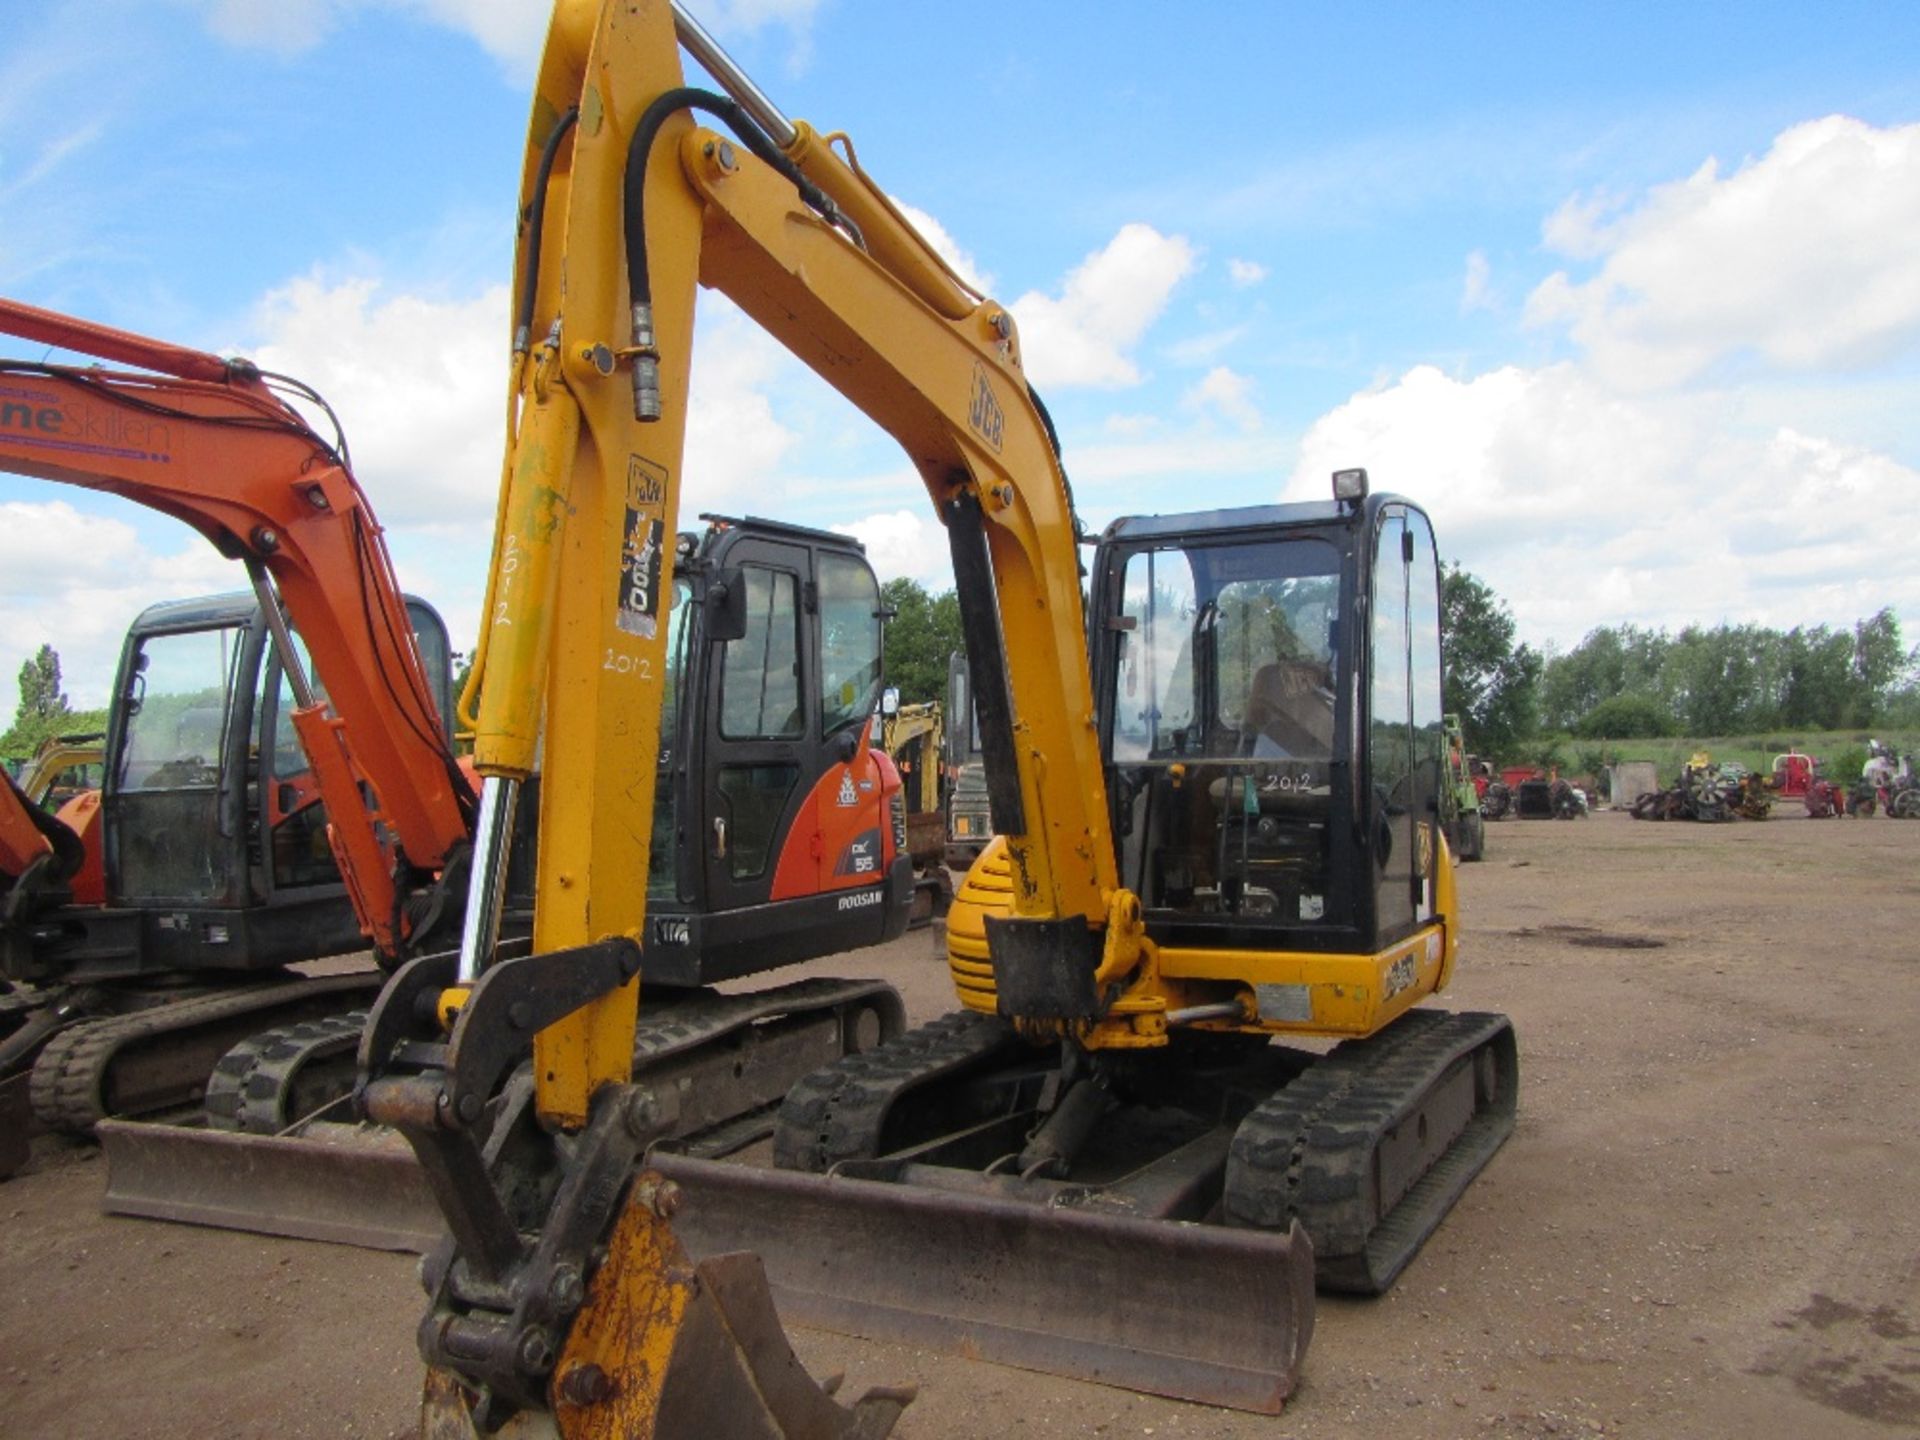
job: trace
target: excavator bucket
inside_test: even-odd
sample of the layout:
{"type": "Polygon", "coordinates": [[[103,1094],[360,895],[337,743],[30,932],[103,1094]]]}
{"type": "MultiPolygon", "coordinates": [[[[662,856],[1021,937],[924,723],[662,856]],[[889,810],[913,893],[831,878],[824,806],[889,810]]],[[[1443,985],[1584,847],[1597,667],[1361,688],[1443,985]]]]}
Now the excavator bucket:
{"type": "MultiPolygon", "coordinates": [[[[549,1386],[550,1409],[520,1412],[489,1433],[515,1440],[544,1436],[663,1440],[884,1440],[915,1395],[913,1388],[872,1388],[850,1407],[832,1398],[838,1379],[818,1386],[800,1364],[781,1326],[761,1265],[753,1255],[732,1253],[692,1262],[667,1217],[675,1208],[629,1199],[609,1240],[607,1257],[593,1275],[586,1307],[572,1327],[549,1386]]],[[[423,1401],[422,1440],[480,1440],[470,1397],[454,1374],[430,1368],[423,1401]]],[[[672,1194],[643,1176],[634,1193],[672,1194]]]]}
{"type": "Polygon", "coordinates": [[[1311,1245],[1297,1223],[1287,1231],[1239,1229],[1104,1213],[1096,1207],[1042,1206],[980,1191],[957,1191],[750,1167],[656,1152],[649,1163],[682,1190],[675,1231],[696,1255],[749,1249],[761,1258],[782,1313],[790,1323],[945,1350],[1012,1366],[1259,1413],[1278,1413],[1294,1386],[1313,1328],[1315,1288],[1311,1245]]]}

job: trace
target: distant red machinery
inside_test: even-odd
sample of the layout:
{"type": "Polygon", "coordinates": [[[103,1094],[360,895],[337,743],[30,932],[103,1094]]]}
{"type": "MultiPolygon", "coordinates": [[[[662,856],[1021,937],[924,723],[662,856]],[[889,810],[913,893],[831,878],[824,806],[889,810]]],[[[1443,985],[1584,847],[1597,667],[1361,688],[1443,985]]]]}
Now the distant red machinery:
{"type": "Polygon", "coordinates": [[[1779,796],[1786,798],[1803,798],[1809,795],[1816,781],[1821,761],[1792,749],[1774,758],[1772,769],[1772,787],[1779,796]]]}
{"type": "Polygon", "coordinates": [[[1803,797],[1803,803],[1809,816],[1813,818],[1841,818],[1847,813],[1847,795],[1844,788],[1822,779],[1815,779],[1810,781],[1803,797]]]}

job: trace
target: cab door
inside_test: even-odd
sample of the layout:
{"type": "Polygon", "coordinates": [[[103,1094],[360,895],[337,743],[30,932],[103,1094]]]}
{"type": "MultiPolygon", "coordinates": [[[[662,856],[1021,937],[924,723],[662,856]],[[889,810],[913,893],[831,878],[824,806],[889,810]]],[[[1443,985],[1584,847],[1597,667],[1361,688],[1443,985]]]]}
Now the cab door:
{"type": "Polygon", "coordinates": [[[814,633],[809,607],[816,594],[809,550],[805,545],[750,535],[730,545],[724,560],[738,570],[745,597],[745,634],[717,645],[709,667],[703,761],[704,827],[687,827],[702,850],[707,910],[725,910],[767,902],[782,844],[803,795],[802,776],[818,774],[825,762],[819,728],[814,633]]]}
{"type": "Polygon", "coordinates": [[[250,901],[238,778],[244,775],[250,700],[264,642],[263,632],[239,620],[137,634],[128,641],[104,798],[109,896],[114,904],[137,906],[160,904],[242,906],[250,901]]]}
{"type": "Polygon", "coordinates": [[[1440,783],[1444,746],[1439,639],[1439,575],[1433,536],[1425,516],[1413,507],[1397,503],[1382,508],[1373,555],[1367,754],[1373,816],[1372,846],[1376,868],[1376,944],[1384,946],[1408,934],[1432,916],[1437,883],[1440,783]]]}

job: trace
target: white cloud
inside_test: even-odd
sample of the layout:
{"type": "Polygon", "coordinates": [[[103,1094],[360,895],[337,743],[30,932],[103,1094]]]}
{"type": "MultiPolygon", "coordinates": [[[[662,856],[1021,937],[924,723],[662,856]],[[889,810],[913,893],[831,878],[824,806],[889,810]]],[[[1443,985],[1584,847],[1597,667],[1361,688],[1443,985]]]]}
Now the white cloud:
{"type": "Polygon", "coordinates": [[[549,6],[518,0],[401,0],[406,8],[417,10],[442,25],[471,34],[488,53],[516,72],[529,71],[537,64],[548,28],[549,6]]]}
{"type": "Polygon", "coordinates": [[[1631,209],[1614,200],[1576,197],[1548,220],[1546,243],[1576,258],[1603,258],[1598,275],[1580,282],[1561,270],[1539,284],[1527,303],[1531,325],[1565,324],[1601,375],[1617,386],[1651,388],[1688,382],[1726,359],[1752,356],[1781,371],[1860,370],[1906,351],[1920,340],[1920,255],[1911,238],[1920,231],[1920,124],[1884,129],[1836,114],[1781,133],[1767,154],[1724,177],[1711,159],[1685,180],[1656,187],[1631,209]]]}
{"type": "Polygon", "coordinates": [[[1183,408],[1223,417],[1245,431],[1257,430],[1262,425],[1262,415],[1252,398],[1253,382],[1249,377],[1224,366],[1216,366],[1186,391],[1181,400],[1183,408]]]}
{"type": "MultiPolygon", "coordinates": [[[[1920,475],[1909,462],[1849,435],[1901,433],[1885,363],[1920,339],[1920,261],[1907,238],[1920,229],[1920,125],[1887,130],[1835,116],[1786,130],[1765,155],[1724,176],[1711,162],[1686,179],[1639,195],[1577,195],[1545,221],[1545,243],[1571,258],[1599,262],[1590,279],[1555,273],[1529,297],[1527,322],[1568,325],[1580,358],[1535,369],[1511,365],[1461,377],[1421,365],[1352,397],[1309,427],[1287,492],[1290,498],[1321,498],[1332,469],[1366,465],[1376,487],[1418,497],[1434,517],[1442,554],[1468,565],[1512,605],[1524,639],[1570,646],[1600,624],[1848,624],[1890,605],[1910,622],[1920,620],[1920,576],[1910,567],[1862,561],[1863,535],[1903,533],[1920,524],[1920,475]]],[[[1490,265],[1479,250],[1468,257],[1462,312],[1493,301],[1490,265]]]]}
{"type": "Polygon", "coordinates": [[[175,544],[162,550],[145,543],[133,524],[117,515],[133,508],[89,497],[80,506],[64,499],[0,502],[0,684],[10,684],[23,662],[43,644],[52,644],[62,659],[63,686],[78,709],[104,706],[126,629],[138,612],[158,600],[246,587],[244,571],[183,525],[174,529],[175,544]]]}
{"type": "Polygon", "coordinates": [[[271,4],[261,4],[256,0],[198,0],[209,31],[225,42],[240,47],[264,49],[283,56],[298,54],[321,42],[348,6],[347,0],[277,0],[271,4]]]}
{"type": "MultiPolygon", "coordinates": [[[[901,577],[913,579],[935,594],[952,588],[951,554],[943,527],[927,507],[877,513],[831,528],[859,539],[866,548],[868,558],[882,582],[901,577]]],[[[903,488],[920,488],[918,477],[904,474],[898,480],[903,488]]]]}
{"type": "Polygon", "coordinates": [[[11,46],[0,46],[0,215],[0,287],[20,297],[32,293],[31,281],[42,272],[64,264],[86,269],[97,263],[115,226],[98,186],[85,183],[86,167],[129,101],[117,87],[103,84],[88,66],[93,53],[77,36],[87,25],[67,15],[36,7],[20,16],[22,24],[11,46]],[[81,93],[94,98],[77,112],[70,98],[81,93]]]}
{"type": "Polygon", "coordinates": [[[1237,288],[1248,288],[1258,284],[1266,278],[1268,273],[1267,267],[1257,262],[1243,259],[1234,258],[1228,260],[1228,273],[1231,284],[1237,288]]]}
{"type": "MultiPolygon", "coordinates": [[[[386,525],[490,534],[504,442],[504,414],[509,301],[504,286],[467,298],[438,299],[389,291],[376,278],[360,276],[334,281],[315,274],[273,291],[255,312],[263,343],[249,354],[265,368],[286,372],[317,388],[340,416],[360,478],[386,525]]],[[[682,511],[778,506],[779,472],[797,436],[776,414],[772,394],[802,371],[799,363],[723,296],[702,296],[695,342],[682,511]]]]}
{"type": "Polygon", "coordinates": [[[1920,524],[1920,473],[1870,449],[1784,430],[1757,435],[1721,426],[1718,407],[1695,396],[1620,396],[1576,366],[1563,364],[1532,371],[1509,367],[1461,380],[1424,366],[1351,399],[1316,422],[1304,439],[1288,498],[1321,498],[1332,469],[1364,464],[1376,490],[1395,490],[1419,499],[1433,516],[1442,556],[1465,563],[1512,605],[1523,639],[1572,645],[1595,626],[1628,622],[1669,628],[1734,619],[1788,628],[1801,624],[1848,624],[1887,605],[1920,618],[1920,576],[1905,568],[1860,564],[1862,525],[1896,534],[1920,524]]]}
{"type": "Polygon", "coordinates": [[[441,525],[485,536],[490,530],[503,450],[508,304],[506,287],[493,286],[478,296],[444,299],[387,291],[375,277],[357,276],[335,280],[315,272],[273,291],[255,308],[254,323],[262,342],[246,353],[266,369],[287,373],[316,388],[331,403],[345,430],[357,473],[385,525],[441,525]]]}
{"type": "Polygon", "coordinates": [[[1572,260],[1597,260],[1618,242],[1620,235],[1619,217],[1631,201],[1629,196],[1617,191],[1598,190],[1571,197],[1543,222],[1542,236],[1545,247],[1572,260]]]}
{"type": "Polygon", "coordinates": [[[929,244],[959,275],[964,282],[983,295],[991,295],[997,286],[994,276],[983,268],[972,254],[961,247],[944,225],[931,214],[896,197],[889,197],[894,205],[929,244]]]}
{"type": "Polygon", "coordinates": [[[67,160],[96,143],[106,128],[102,120],[95,118],[75,128],[65,130],[46,138],[31,161],[17,176],[9,177],[0,187],[0,199],[10,199],[53,176],[67,160]]]}
{"type": "Polygon", "coordinates": [[[778,384],[790,381],[801,368],[796,360],[729,301],[710,294],[702,297],[695,343],[681,513],[683,527],[702,510],[801,519],[784,508],[787,482],[783,466],[798,436],[778,415],[771,393],[778,384]]]}
{"type": "Polygon", "coordinates": [[[798,28],[808,25],[819,8],[819,0],[695,0],[690,7],[710,29],[746,33],[774,24],[798,28]]]}
{"type": "MultiPolygon", "coordinates": [[[[331,279],[317,272],[274,290],[253,309],[251,342],[236,348],[268,370],[290,375],[317,389],[340,417],[360,481],[389,536],[403,584],[438,604],[458,638],[477,614],[502,455],[507,304],[504,287],[466,299],[437,299],[388,291],[371,276],[331,279]]],[[[143,540],[167,527],[126,503],[89,495],[79,500],[0,506],[0,632],[31,650],[50,642],[62,653],[76,704],[103,700],[124,628],[146,603],[245,587],[245,573],[184,527],[175,543],[154,546],[143,540]]],[[[0,647],[0,677],[19,666],[8,645],[0,647]]],[[[323,436],[332,434],[326,418],[308,407],[309,418],[323,436]]]]}
{"type": "Polygon", "coordinates": [[[1038,386],[1120,388],[1140,383],[1141,373],[1128,354],[1164,310],[1176,285],[1193,270],[1198,256],[1194,246],[1182,236],[1165,236],[1144,223],[1126,224],[1106,247],[1090,256],[1068,275],[1057,297],[1029,291],[1010,306],[1020,326],[1027,370],[1038,386]]]}
{"type": "Polygon", "coordinates": [[[1173,425],[1158,417],[1121,417],[1104,428],[1105,440],[1070,444],[1066,457],[1080,517],[1095,531],[1119,515],[1178,512],[1218,503],[1255,503],[1275,476],[1284,474],[1296,453],[1295,437],[1265,429],[1222,428],[1203,424],[1173,425]]]}
{"type": "Polygon", "coordinates": [[[1177,364],[1192,366],[1207,364],[1246,334],[1248,329],[1247,325],[1237,325],[1230,328],[1190,337],[1166,346],[1165,354],[1177,364]]]}
{"type": "Polygon", "coordinates": [[[1110,412],[1101,420],[1101,428],[1105,434],[1124,439],[1143,438],[1151,435],[1163,427],[1164,421],[1160,415],[1117,412],[1110,412]]]}
{"type": "MultiPolygon", "coordinates": [[[[262,343],[245,351],[263,366],[308,382],[331,403],[346,433],[358,476],[389,536],[404,582],[441,607],[459,644],[477,610],[492,527],[503,449],[509,299],[503,286],[466,298],[439,299],[391,291],[370,275],[334,280],[315,274],[274,290],[255,310],[262,343]]],[[[709,293],[700,302],[680,510],[685,525],[704,510],[792,517],[784,468],[798,435],[779,418],[773,397],[802,367],[730,302],[709,293]]]]}
{"type": "MultiPolygon", "coordinates": [[[[201,11],[209,31],[230,44],[292,56],[316,46],[356,10],[383,8],[414,14],[471,37],[514,73],[530,72],[538,60],[547,33],[551,6],[524,0],[185,0],[201,11]]],[[[743,37],[777,24],[792,31],[798,57],[805,55],[818,0],[697,0],[689,7],[716,38],[743,37]]]]}

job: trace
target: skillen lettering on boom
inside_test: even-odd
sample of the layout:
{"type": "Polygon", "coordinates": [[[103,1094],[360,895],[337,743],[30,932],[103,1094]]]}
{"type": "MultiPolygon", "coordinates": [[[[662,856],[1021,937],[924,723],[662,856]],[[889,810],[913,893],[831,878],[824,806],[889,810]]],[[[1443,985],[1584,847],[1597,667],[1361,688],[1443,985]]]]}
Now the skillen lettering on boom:
{"type": "Polygon", "coordinates": [[[171,460],[172,435],[166,423],[87,404],[84,400],[70,400],[63,404],[49,393],[14,387],[0,387],[0,440],[21,436],[39,444],[53,444],[58,448],[166,463],[171,460]]]}

